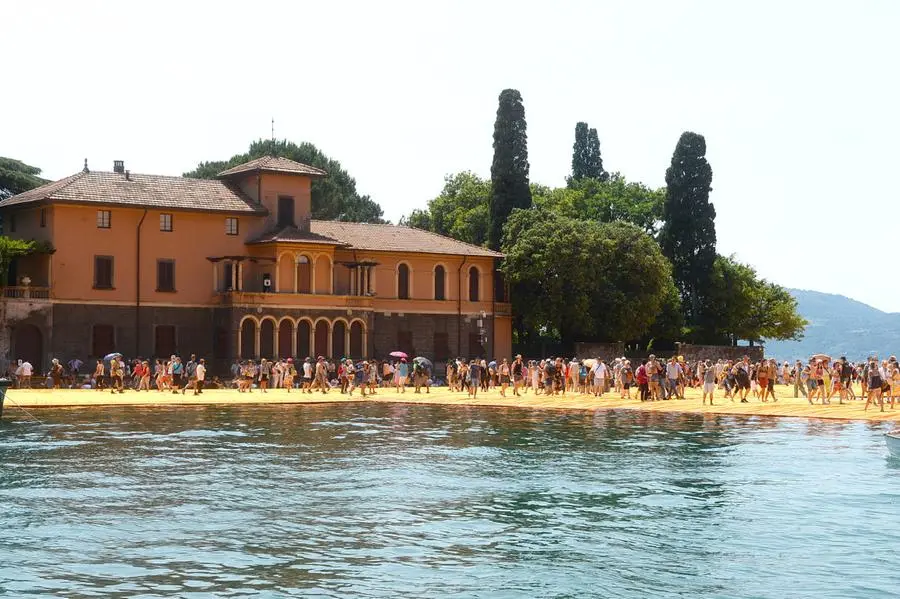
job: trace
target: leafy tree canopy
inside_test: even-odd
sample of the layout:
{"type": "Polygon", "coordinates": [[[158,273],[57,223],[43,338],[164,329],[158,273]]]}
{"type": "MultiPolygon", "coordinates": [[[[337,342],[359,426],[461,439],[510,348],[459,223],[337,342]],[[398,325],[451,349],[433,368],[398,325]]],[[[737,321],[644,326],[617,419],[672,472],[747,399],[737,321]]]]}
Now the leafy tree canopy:
{"type": "Polygon", "coordinates": [[[760,278],[751,266],[739,262],[733,257],[716,256],[710,279],[711,284],[706,307],[707,317],[711,331],[706,340],[712,342],[728,342],[735,343],[740,339],[756,342],[767,338],[781,340],[798,340],[802,338],[804,329],[808,323],[798,314],[796,300],[782,287],[760,278]]]}
{"type": "Polygon", "coordinates": [[[473,173],[466,171],[445,177],[445,183],[440,195],[428,202],[427,210],[415,210],[400,223],[451,237],[458,240],[481,246],[486,244],[489,225],[489,201],[491,190],[491,183],[473,173]]]}
{"type": "MultiPolygon", "coordinates": [[[[570,183],[569,187],[552,188],[535,184],[530,187],[535,206],[543,211],[578,220],[588,220],[600,222],[626,222],[634,224],[650,235],[654,235],[660,223],[665,190],[653,190],[640,183],[627,182],[620,173],[614,173],[605,181],[586,179],[570,183]]],[[[400,222],[407,225],[427,230],[478,245],[486,245],[489,225],[489,200],[491,189],[490,182],[467,171],[446,176],[444,188],[439,196],[429,201],[426,210],[415,210],[400,222]]]]}
{"type": "Polygon", "coordinates": [[[668,299],[675,293],[669,264],[652,238],[630,223],[603,223],[574,219],[540,209],[513,211],[504,230],[502,250],[506,255],[502,270],[513,288],[514,311],[522,317],[524,326],[531,331],[558,331],[562,340],[635,340],[648,333],[668,299]]]}
{"type": "Polygon", "coordinates": [[[569,186],[561,188],[532,187],[535,206],[571,218],[609,223],[620,221],[634,224],[650,235],[655,235],[662,217],[662,209],[665,193],[664,189],[651,189],[641,183],[629,182],[619,173],[614,173],[603,180],[588,178],[576,181],[570,179],[569,186]]]}
{"type": "Polygon", "coordinates": [[[236,155],[225,161],[202,162],[192,171],[184,173],[185,177],[212,179],[220,172],[248,161],[268,155],[275,155],[323,169],[328,173],[327,177],[313,179],[311,186],[312,217],[316,219],[379,223],[384,223],[382,207],[367,195],[361,195],[357,192],[355,179],[351,177],[338,161],[327,156],[312,144],[307,142],[297,144],[287,141],[258,140],[251,144],[247,153],[236,155]]]}
{"type": "Polygon", "coordinates": [[[0,200],[35,188],[48,182],[40,177],[41,169],[24,163],[15,159],[4,157],[0,157],[0,200]]]}
{"type": "Polygon", "coordinates": [[[24,241],[3,236],[0,236],[0,286],[6,283],[10,265],[15,258],[32,253],[35,249],[35,242],[31,241],[24,241]]]}

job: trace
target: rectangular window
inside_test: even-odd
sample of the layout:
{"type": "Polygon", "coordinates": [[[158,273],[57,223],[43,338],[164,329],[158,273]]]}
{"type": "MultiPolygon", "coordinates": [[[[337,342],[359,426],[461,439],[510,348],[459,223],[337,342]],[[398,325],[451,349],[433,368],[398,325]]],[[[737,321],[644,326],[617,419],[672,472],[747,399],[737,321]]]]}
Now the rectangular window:
{"type": "Polygon", "coordinates": [[[277,217],[278,227],[295,226],[294,213],[294,198],[286,196],[278,196],[277,217]]]}
{"type": "Polygon", "coordinates": [[[445,332],[434,332],[434,359],[437,361],[444,361],[450,358],[451,354],[449,344],[449,335],[445,332]]]}
{"type": "Polygon", "coordinates": [[[99,289],[112,289],[114,281],[114,261],[112,256],[95,256],[94,271],[94,288],[99,289]]]}
{"type": "Polygon", "coordinates": [[[238,235],[239,228],[238,227],[238,218],[229,217],[225,219],[225,229],[226,235],[231,235],[233,236],[238,235]]]}
{"type": "Polygon", "coordinates": [[[223,281],[223,285],[222,289],[228,291],[233,290],[233,286],[234,266],[231,262],[226,262],[223,269],[224,273],[223,281]]]}
{"type": "Polygon", "coordinates": [[[112,325],[94,324],[92,330],[92,356],[96,358],[102,358],[115,350],[115,339],[114,328],[112,325]]]}
{"type": "Polygon", "coordinates": [[[155,329],[155,356],[166,358],[177,353],[176,335],[176,330],[174,326],[170,325],[157,325],[155,329]]]}
{"type": "Polygon", "coordinates": [[[416,355],[413,346],[413,338],[412,331],[408,331],[398,330],[397,335],[397,345],[399,350],[404,352],[411,356],[416,355]]]}
{"type": "Polygon", "coordinates": [[[17,232],[16,231],[16,215],[14,214],[10,214],[9,217],[9,229],[11,233],[17,232]]]}
{"type": "Polygon", "coordinates": [[[480,358],[484,357],[484,348],[481,342],[481,337],[479,333],[469,333],[469,358],[480,358]]]}
{"type": "Polygon", "coordinates": [[[172,214],[164,213],[160,215],[160,231],[167,232],[173,232],[173,222],[172,214]]]}
{"type": "Polygon", "coordinates": [[[175,264],[174,260],[162,259],[157,261],[157,291],[166,292],[175,292],[175,264]]]}
{"type": "Polygon", "coordinates": [[[107,210],[97,210],[97,228],[104,228],[106,229],[111,228],[111,211],[107,210]]]}
{"type": "Polygon", "coordinates": [[[40,227],[45,229],[46,225],[46,209],[41,207],[40,212],[40,227]]]}

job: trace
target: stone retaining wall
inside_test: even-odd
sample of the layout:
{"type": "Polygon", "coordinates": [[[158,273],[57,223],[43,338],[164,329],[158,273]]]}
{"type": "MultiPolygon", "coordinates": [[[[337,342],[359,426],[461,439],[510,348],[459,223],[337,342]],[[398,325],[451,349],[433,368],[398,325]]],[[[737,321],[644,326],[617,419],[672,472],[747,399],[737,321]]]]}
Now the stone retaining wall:
{"type": "Polygon", "coordinates": [[[693,362],[702,359],[710,359],[714,361],[720,358],[731,360],[741,360],[745,355],[749,356],[751,361],[755,362],[763,359],[764,353],[764,347],[760,346],[729,346],[707,345],[697,345],[685,343],[676,343],[677,355],[683,356],[686,361],[693,362]]]}
{"type": "Polygon", "coordinates": [[[575,342],[575,356],[580,359],[593,358],[599,357],[606,361],[623,356],[625,352],[624,343],[618,342],[607,343],[601,342],[575,342]]]}

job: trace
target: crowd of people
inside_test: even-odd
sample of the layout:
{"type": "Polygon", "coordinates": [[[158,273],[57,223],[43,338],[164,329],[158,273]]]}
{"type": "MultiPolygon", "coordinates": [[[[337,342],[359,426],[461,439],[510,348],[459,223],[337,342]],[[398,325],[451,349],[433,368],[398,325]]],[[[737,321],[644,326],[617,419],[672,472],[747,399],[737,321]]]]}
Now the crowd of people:
{"type": "MultiPolygon", "coordinates": [[[[793,386],[794,397],[805,397],[810,404],[866,400],[865,409],[874,403],[883,410],[887,402],[893,410],[895,400],[900,401],[900,365],[895,357],[852,362],[843,357],[835,361],[823,354],[793,364],[767,359],[754,362],[746,355],[741,360],[709,359],[686,362],[682,356],[659,358],[653,354],[634,363],[623,357],[606,361],[601,358],[580,359],[556,357],[525,361],[520,354],[511,360],[455,359],[447,361],[444,380],[437,378],[432,363],[424,358],[355,361],[351,359],[306,358],[295,363],[294,358],[233,361],[228,381],[208,377],[207,361],[192,354],[186,362],[178,354],[166,359],[127,361],[118,353],[96,361],[90,372],[83,373],[84,363],[76,358],[64,365],[54,357],[45,378],[45,386],[105,390],[115,394],[128,390],[202,394],[204,388],[234,387],[240,392],[267,392],[271,389],[296,390],[303,393],[338,391],[351,395],[357,390],[361,396],[376,394],[379,388],[391,387],[401,394],[411,387],[415,393],[429,393],[432,385],[447,385],[451,391],[476,395],[497,389],[501,396],[531,393],[544,395],[589,394],[599,397],[611,392],[624,399],[635,398],[645,402],[685,399],[685,388],[702,388],[702,402],[713,404],[717,393],[730,400],[746,403],[752,398],[764,402],[778,402],[775,385],[793,386]],[[862,390],[857,396],[854,384],[862,390]]],[[[18,386],[30,386],[34,368],[27,360],[12,364],[10,373],[18,386]]]]}

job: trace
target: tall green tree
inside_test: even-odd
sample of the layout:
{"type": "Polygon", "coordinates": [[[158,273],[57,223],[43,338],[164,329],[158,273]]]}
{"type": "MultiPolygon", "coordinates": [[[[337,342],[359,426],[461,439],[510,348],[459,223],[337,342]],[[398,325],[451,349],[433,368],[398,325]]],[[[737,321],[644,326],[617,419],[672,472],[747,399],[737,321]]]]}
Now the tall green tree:
{"type": "Polygon", "coordinates": [[[706,299],[706,309],[709,319],[715,324],[714,336],[708,340],[723,343],[736,344],[738,340],[757,342],[767,339],[788,340],[798,340],[802,338],[807,321],[798,314],[796,300],[783,287],[760,278],[751,266],[739,262],[733,257],[717,256],[711,273],[709,294],[706,299]]]}
{"type": "Polygon", "coordinates": [[[356,181],[342,166],[338,161],[327,156],[312,144],[306,142],[299,144],[287,141],[260,140],[252,142],[247,153],[236,155],[225,161],[202,162],[192,171],[184,173],[185,177],[212,179],[220,172],[247,161],[269,155],[280,156],[328,171],[328,177],[313,179],[311,186],[312,215],[314,219],[378,223],[384,223],[382,207],[367,195],[360,195],[356,188],[356,181]]]}
{"type": "Polygon", "coordinates": [[[711,191],[712,170],[706,159],[706,144],[703,136],[692,132],[686,132],[681,135],[674,151],[670,167],[666,171],[666,196],[663,208],[663,223],[659,236],[660,245],[664,254],[672,263],[675,281],[681,295],[686,323],[698,332],[703,326],[703,306],[705,296],[709,293],[710,275],[716,256],[715,208],[708,198],[711,191]]]}
{"type": "Polygon", "coordinates": [[[535,209],[514,211],[505,226],[502,249],[506,256],[502,269],[507,279],[517,289],[512,298],[515,313],[521,317],[526,330],[551,332],[565,342],[596,339],[625,341],[636,340],[648,332],[667,302],[675,293],[670,266],[651,237],[633,225],[626,223],[602,223],[574,219],[535,209]]]}
{"type": "Polygon", "coordinates": [[[575,141],[573,146],[572,169],[571,181],[577,182],[586,179],[595,179],[601,181],[608,179],[609,175],[604,169],[600,149],[600,143],[596,128],[589,128],[587,122],[577,122],[575,132],[575,141]]]}
{"type": "Polygon", "coordinates": [[[529,208],[532,204],[531,190],[529,184],[529,169],[525,113],[521,94],[512,88],[501,91],[495,124],[493,142],[494,155],[491,169],[490,224],[488,239],[489,247],[496,250],[500,248],[504,224],[512,211],[517,208],[529,208]]]}
{"type": "Polygon", "coordinates": [[[12,158],[0,157],[0,200],[29,190],[44,184],[48,181],[40,177],[41,169],[12,158]]]}

